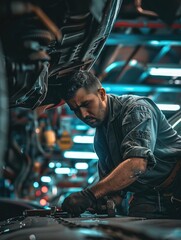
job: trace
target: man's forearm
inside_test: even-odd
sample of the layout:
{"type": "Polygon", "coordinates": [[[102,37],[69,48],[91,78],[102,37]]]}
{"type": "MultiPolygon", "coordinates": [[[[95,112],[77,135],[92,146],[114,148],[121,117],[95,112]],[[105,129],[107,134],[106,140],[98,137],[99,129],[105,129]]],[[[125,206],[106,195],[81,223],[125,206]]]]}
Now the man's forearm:
{"type": "Polygon", "coordinates": [[[108,194],[109,193],[124,189],[126,187],[133,183],[138,177],[140,175],[145,172],[147,164],[146,160],[142,158],[131,158],[126,160],[117,166],[110,174],[95,185],[91,188],[91,190],[97,199],[102,197],[108,194]]]}

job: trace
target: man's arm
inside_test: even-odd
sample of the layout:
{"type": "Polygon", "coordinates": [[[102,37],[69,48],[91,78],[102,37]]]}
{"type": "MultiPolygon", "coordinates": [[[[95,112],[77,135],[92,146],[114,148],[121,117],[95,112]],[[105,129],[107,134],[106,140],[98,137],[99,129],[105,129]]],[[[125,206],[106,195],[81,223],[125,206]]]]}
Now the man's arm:
{"type": "Polygon", "coordinates": [[[140,175],[145,172],[147,164],[147,161],[143,158],[130,158],[121,163],[106,177],[100,181],[95,185],[93,187],[89,188],[86,189],[76,193],[73,193],[66,198],[62,204],[62,210],[66,211],[74,215],[74,216],[78,216],[82,213],[87,209],[94,206],[96,204],[97,200],[107,195],[123,189],[133,183],[139,176],[140,175]]]}
{"type": "Polygon", "coordinates": [[[135,181],[136,181],[139,176],[146,171],[147,161],[143,158],[130,158],[119,164],[110,174],[95,185],[89,189],[91,190],[91,191],[97,199],[102,197],[112,192],[118,191],[123,189],[131,184],[135,181]]]}

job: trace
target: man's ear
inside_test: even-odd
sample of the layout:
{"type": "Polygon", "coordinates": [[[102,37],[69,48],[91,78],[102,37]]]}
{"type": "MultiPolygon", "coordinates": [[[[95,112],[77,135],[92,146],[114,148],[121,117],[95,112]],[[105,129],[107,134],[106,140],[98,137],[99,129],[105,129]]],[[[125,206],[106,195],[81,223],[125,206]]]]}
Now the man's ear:
{"type": "Polygon", "coordinates": [[[104,88],[100,88],[99,90],[98,88],[98,91],[102,101],[104,101],[106,97],[106,92],[104,88]]]}

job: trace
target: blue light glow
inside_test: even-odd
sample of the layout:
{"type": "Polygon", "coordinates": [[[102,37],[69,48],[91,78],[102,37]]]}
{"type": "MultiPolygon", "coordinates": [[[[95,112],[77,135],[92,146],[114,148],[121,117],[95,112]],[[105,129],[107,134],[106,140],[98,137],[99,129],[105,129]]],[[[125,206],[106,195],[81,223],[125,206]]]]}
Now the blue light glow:
{"type": "Polygon", "coordinates": [[[178,111],[180,108],[181,107],[177,104],[157,104],[157,105],[160,110],[167,111],[178,111]]]}
{"type": "Polygon", "coordinates": [[[51,177],[47,176],[42,176],[41,179],[42,182],[46,182],[47,183],[51,182],[51,177]]]}
{"type": "Polygon", "coordinates": [[[65,158],[78,159],[98,159],[97,155],[95,154],[97,153],[91,152],[87,152],[71,151],[66,151],[64,152],[64,156],[65,158]]]}
{"type": "Polygon", "coordinates": [[[88,164],[84,162],[77,162],[75,165],[76,170],[77,169],[81,169],[79,170],[83,169],[82,170],[88,169],[88,164]]]}
{"type": "Polygon", "coordinates": [[[87,130],[88,128],[88,126],[86,125],[77,125],[75,126],[76,130],[81,130],[79,131],[83,130],[87,130]]]}
{"type": "Polygon", "coordinates": [[[71,170],[70,168],[56,168],[55,171],[56,174],[70,174],[71,170]]]}
{"type": "Polygon", "coordinates": [[[181,122],[181,118],[175,122],[172,126],[174,128],[181,122]]]}
{"type": "Polygon", "coordinates": [[[105,87],[106,92],[116,93],[125,92],[150,92],[152,88],[149,86],[142,86],[123,84],[103,84],[104,89],[105,87]]]}
{"type": "Polygon", "coordinates": [[[49,164],[49,168],[54,168],[55,167],[55,163],[51,162],[49,164]]]}
{"type": "Polygon", "coordinates": [[[34,188],[38,188],[39,187],[39,183],[38,182],[34,182],[33,184],[34,188]]]}
{"type": "Polygon", "coordinates": [[[82,136],[78,135],[73,137],[73,142],[78,143],[88,144],[92,144],[94,140],[94,136],[82,136]]]}
{"type": "Polygon", "coordinates": [[[145,85],[147,86],[137,84],[133,85],[135,84],[102,84],[108,94],[109,93],[118,94],[131,92],[135,93],[136,92],[140,93],[141,92],[145,92],[145,93],[154,91],[155,92],[180,92],[180,88],[176,87],[159,86],[149,85],[151,86],[145,85]]]}
{"type": "Polygon", "coordinates": [[[139,63],[138,62],[136,59],[132,59],[129,63],[130,66],[135,66],[139,63]]]}
{"type": "Polygon", "coordinates": [[[57,162],[56,165],[57,168],[59,168],[63,165],[59,162],[57,162]]]}
{"type": "Polygon", "coordinates": [[[107,73],[114,69],[114,68],[119,67],[123,65],[123,63],[119,61],[111,63],[107,68],[106,66],[105,72],[107,73]]]}
{"type": "Polygon", "coordinates": [[[88,183],[91,184],[92,184],[94,180],[94,176],[92,176],[88,179],[88,183]]]}
{"type": "Polygon", "coordinates": [[[149,42],[151,44],[149,45],[153,45],[156,46],[160,44],[159,41],[155,40],[153,40],[149,42]]]}
{"type": "Polygon", "coordinates": [[[173,76],[178,77],[176,76],[181,76],[181,69],[179,68],[160,68],[162,67],[158,68],[154,67],[153,68],[149,68],[148,70],[150,75],[157,76],[173,76]]]}

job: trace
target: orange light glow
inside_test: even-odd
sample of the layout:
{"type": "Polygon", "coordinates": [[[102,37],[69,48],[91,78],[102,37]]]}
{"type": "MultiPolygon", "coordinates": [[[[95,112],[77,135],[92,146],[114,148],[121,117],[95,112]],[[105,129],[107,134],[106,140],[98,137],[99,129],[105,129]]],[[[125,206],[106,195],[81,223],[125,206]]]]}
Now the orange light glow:
{"type": "Polygon", "coordinates": [[[40,205],[45,206],[47,203],[48,202],[44,199],[41,199],[40,201],[40,205]]]}
{"type": "Polygon", "coordinates": [[[41,190],[43,193],[47,193],[48,191],[48,187],[46,186],[42,186],[41,190]]]}

